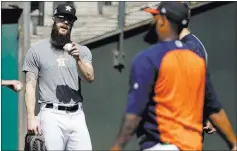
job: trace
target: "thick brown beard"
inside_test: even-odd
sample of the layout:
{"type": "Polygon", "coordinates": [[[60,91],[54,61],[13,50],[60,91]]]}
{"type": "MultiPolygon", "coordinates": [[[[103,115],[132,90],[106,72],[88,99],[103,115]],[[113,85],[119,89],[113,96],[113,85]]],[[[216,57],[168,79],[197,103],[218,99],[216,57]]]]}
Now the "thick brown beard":
{"type": "Polygon", "coordinates": [[[63,35],[59,33],[59,29],[57,25],[55,24],[57,23],[54,23],[51,31],[51,41],[53,45],[60,47],[62,47],[66,44],[70,42],[71,42],[70,37],[71,31],[71,27],[65,35],[63,35]]]}

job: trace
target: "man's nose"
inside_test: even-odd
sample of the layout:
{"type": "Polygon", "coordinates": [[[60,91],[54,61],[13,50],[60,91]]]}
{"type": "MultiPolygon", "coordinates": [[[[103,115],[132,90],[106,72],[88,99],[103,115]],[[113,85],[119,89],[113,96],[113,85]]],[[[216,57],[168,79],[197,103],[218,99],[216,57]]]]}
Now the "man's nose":
{"type": "Polygon", "coordinates": [[[70,23],[66,20],[63,22],[68,25],[70,23]]]}

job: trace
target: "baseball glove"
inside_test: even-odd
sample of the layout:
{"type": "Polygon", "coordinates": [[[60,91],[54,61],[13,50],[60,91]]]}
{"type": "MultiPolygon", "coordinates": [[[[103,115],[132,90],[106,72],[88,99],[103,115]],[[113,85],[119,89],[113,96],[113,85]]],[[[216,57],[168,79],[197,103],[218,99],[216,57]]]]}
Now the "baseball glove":
{"type": "Polygon", "coordinates": [[[45,140],[43,136],[42,135],[38,135],[26,134],[25,139],[25,146],[24,151],[47,151],[47,149],[45,145],[45,140]]]}

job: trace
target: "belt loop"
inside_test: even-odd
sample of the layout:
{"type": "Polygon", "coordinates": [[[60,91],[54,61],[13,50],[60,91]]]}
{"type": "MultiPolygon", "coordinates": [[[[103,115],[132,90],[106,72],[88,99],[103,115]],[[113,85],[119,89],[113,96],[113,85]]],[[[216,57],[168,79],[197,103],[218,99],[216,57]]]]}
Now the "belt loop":
{"type": "Polygon", "coordinates": [[[40,110],[41,110],[45,109],[46,105],[45,103],[40,103],[40,110]]]}
{"type": "Polygon", "coordinates": [[[57,103],[53,103],[53,109],[58,110],[58,104],[57,103]]]}
{"type": "Polygon", "coordinates": [[[82,110],[83,109],[82,106],[82,102],[79,102],[79,109],[82,110]]]}

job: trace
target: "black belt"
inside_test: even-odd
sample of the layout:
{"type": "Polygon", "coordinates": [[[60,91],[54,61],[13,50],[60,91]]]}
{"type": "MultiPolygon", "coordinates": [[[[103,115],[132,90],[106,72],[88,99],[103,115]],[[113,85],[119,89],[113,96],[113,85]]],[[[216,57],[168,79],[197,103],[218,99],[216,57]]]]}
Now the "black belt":
{"type": "MultiPolygon", "coordinates": [[[[79,105],[77,104],[73,106],[62,106],[58,105],[58,110],[67,111],[73,112],[78,110],[79,109],[79,105]]],[[[52,104],[46,104],[45,108],[54,108],[54,105],[52,104]]]]}

